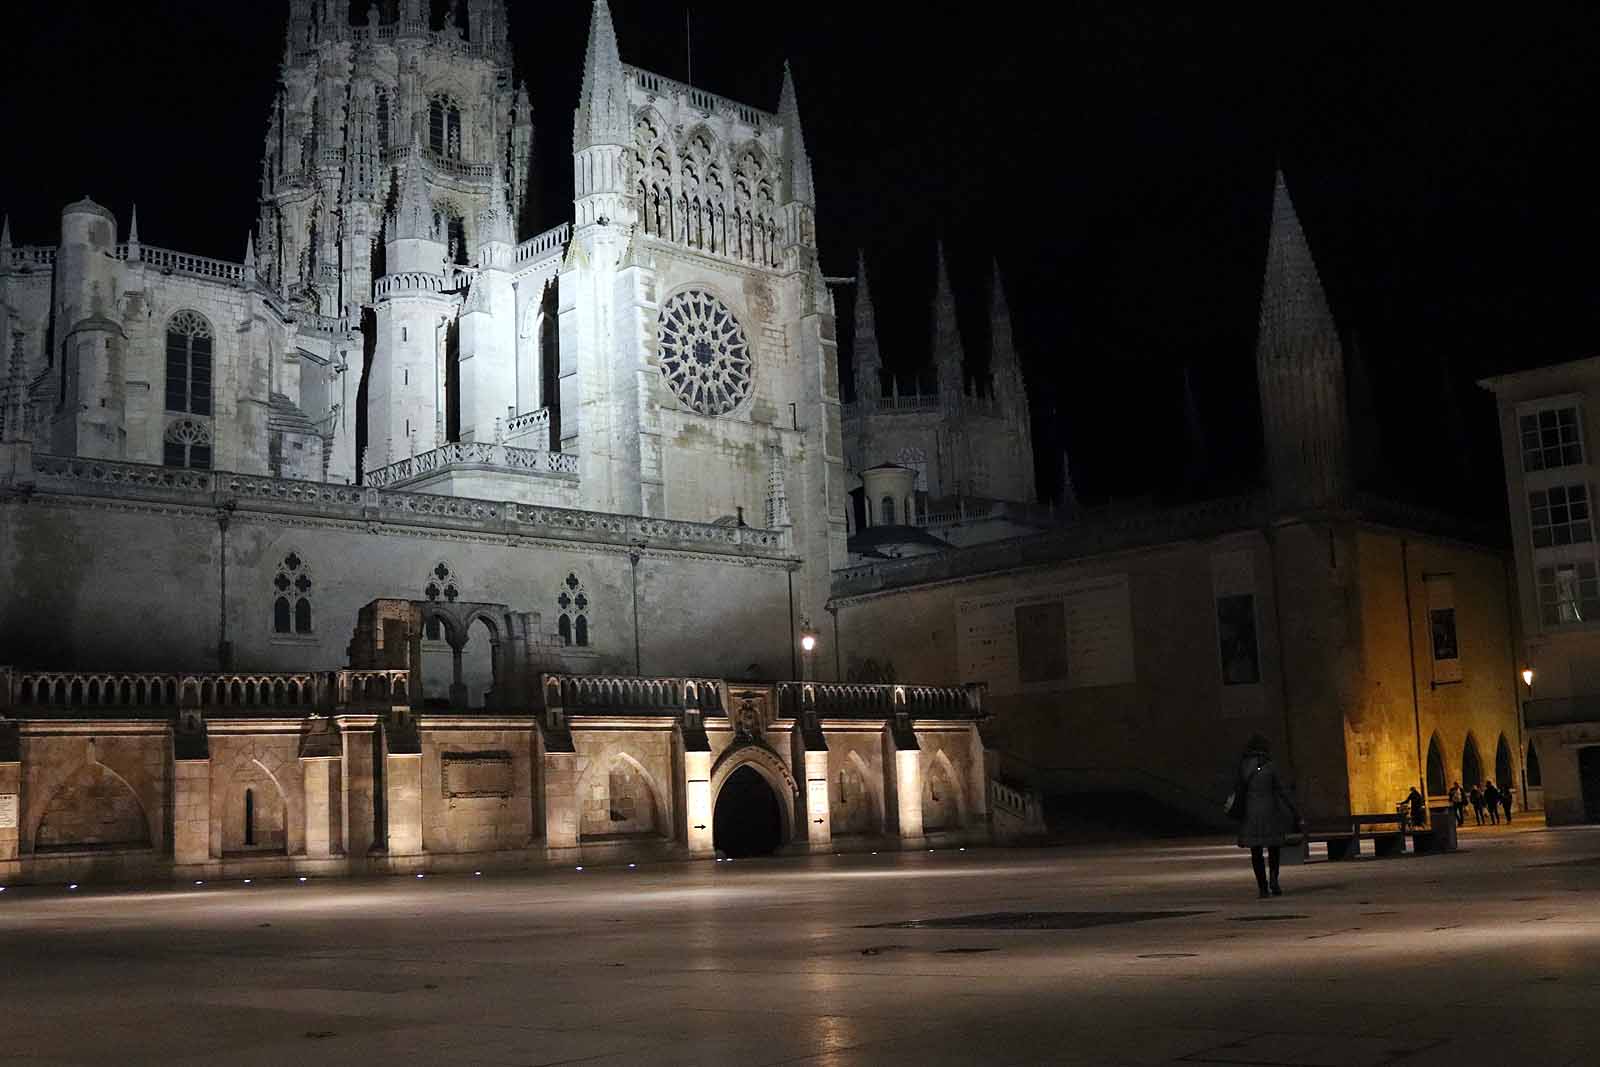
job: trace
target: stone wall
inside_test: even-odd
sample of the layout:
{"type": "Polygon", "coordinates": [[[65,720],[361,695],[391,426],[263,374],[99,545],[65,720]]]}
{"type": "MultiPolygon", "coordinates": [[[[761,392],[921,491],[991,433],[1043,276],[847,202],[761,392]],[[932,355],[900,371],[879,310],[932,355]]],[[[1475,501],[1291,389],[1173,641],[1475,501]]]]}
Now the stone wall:
{"type": "Polygon", "coordinates": [[[586,596],[586,646],[562,646],[563,665],[587,671],[684,669],[741,677],[756,663],[768,676],[787,670],[790,635],[785,543],[780,534],[397,493],[39,457],[31,496],[0,491],[0,581],[10,592],[0,600],[0,644],[17,663],[39,668],[160,669],[217,665],[224,624],[233,668],[253,670],[295,670],[344,664],[352,619],[374,598],[423,599],[441,564],[448,567],[459,599],[502,603],[540,616],[542,644],[559,645],[560,601],[573,576],[586,596]],[[279,577],[309,580],[310,630],[278,633],[274,610],[279,577]],[[634,625],[634,577],[638,590],[638,649],[634,625]],[[716,640],[720,634],[739,634],[738,642],[716,640]]]}
{"type": "MultiPolygon", "coordinates": [[[[822,636],[835,646],[846,676],[918,677],[944,685],[989,681],[1002,776],[1061,792],[1128,790],[1146,793],[1213,822],[1236,774],[1239,751],[1252,732],[1267,736],[1308,815],[1391,809],[1419,777],[1418,735],[1423,753],[1437,733],[1454,781],[1467,735],[1475,736],[1490,776],[1500,735],[1516,750],[1515,676],[1502,554],[1425,532],[1403,533],[1375,523],[1291,521],[1250,529],[1204,530],[1218,513],[1194,516],[1202,535],[1179,538],[1181,515],[1162,525],[1127,523],[1114,532],[1086,528],[937,557],[857,568],[841,575],[836,587],[837,629],[822,636]],[[975,665],[987,638],[963,612],[976,605],[1038,600],[1049,590],[1064,589],[1071,615],[1073,590],[1126,581],[1131,676],[1092,678],[1067,655],[1065,680],[999,685],[975,665]],[[1426,581],[1453,575],[1461,680],[1435,685],[1426,581]],[[1254,664],[1228,639],[1233,627],[1254,628],[1254,664]],[[1409,637],[1400,561],[1402,543],[1412,591],[1409,637]],[[1412,659],[1420,681],[1413,702],[1412,659]]],[[[1115,642],[1110,625],[1085,635],[1084,657],[1094,657],[1094,640],[1115,642]]],[[[1023,655],[1010,633],[995,637],[1011,655],[1023,655]]],[[[924,766],[925,808],[935,809],[924,766]]]]}

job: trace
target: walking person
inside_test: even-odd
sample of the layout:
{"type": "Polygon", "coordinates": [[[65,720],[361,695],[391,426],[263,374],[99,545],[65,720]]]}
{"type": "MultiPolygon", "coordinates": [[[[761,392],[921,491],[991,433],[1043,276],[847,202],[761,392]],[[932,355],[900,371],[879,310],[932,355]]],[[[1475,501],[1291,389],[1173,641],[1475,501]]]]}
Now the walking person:
{"type": "Polygon", "coordinates": [[[1466,801],[1465,793],[1459,781],[1450,787],[1448,795],[1450,805],[1454,812],[1457,825],[1464,825],[1466,801]]]}
{"type": "Polygon", "coordinates": [[[1475,783],[1470,789],[1470,800],[1475,819],[1475,825],[1481,826],[1484,821],[1484,811],[1485,799],[1481,784],[1475,783]]]}
{"type": "Polygon", "coordinates": [[[1499,821],[1500,793],[1490,779],[1485,783],[1484,792],[1484,798],[1491,824],[1498,825],[1499,821]]]}
{"type": "Polygon", "coordinates": [[[1238,847],[1250,849],[1252,866],[1261,898],[1281,895],[1279,876],[1281,850],[1287,836],[1298,828],[1300,821],[1298,812],[1270,758],[1268,742],[1261,734],[1255,734],[1249,740],[1240,761],[1235,796],[1242,801],[1242,823],[1237,840],[1238,847]]]}
{"type": "Polygon", "coordinates": [[[1512,820],[1512,803],[1513,787],[1509,784],[1505,784],[1500,788],[1501,803],[1504,811],[1506,823],[1509,825],[1512,820]]]}

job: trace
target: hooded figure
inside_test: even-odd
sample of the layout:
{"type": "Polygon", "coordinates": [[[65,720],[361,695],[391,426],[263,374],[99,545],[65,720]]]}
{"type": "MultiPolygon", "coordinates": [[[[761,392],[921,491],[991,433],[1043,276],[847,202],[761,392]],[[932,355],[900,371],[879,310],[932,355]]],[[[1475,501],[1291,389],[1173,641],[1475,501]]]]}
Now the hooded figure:
{"type": "Polygon", "coordinates": [[[1245,810],[1237,841],[1238,847],[1250,849],[1260,897],[1281,895],[1279,884],[1280,849],[1288,835],[1295,830],[1300,818],[1292,799],[1283,785],[1275,765],[1270,758],[1268,742],[1261,734],[1255,734],[1249,739],[1240,762],[1238,788],[1245,801],[1245,810]]]}

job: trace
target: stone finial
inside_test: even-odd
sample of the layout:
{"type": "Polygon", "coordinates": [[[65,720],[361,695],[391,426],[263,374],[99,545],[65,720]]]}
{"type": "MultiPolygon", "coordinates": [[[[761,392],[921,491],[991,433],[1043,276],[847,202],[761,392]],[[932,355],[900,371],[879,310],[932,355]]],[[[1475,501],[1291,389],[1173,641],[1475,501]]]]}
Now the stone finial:
{"type": "Polygon", "coordinates": [[[427,184],[421,172],[422,151],[420,141],[414,134],[400,178],[400,183],[391,230],[395,239],[420,239],[438,241],[438,236],[434,231],[432,205],[428,195],[427,184]]]}
{"type": "Polygon", "coordinates": [[[954,296],[946,264],[942,238],[936,243],[936,288],[933,303],[933,343],[936,374],[941,403],[947,409],[959,407],[964,391],[964,351],[959,330],[954,296]]]}
{"type": "Polygon", "coordinates": [[[606,0],[594,0],[579,103],[575,113],[574,151],[594,145],[625,145],[629,142],[630,124],[621,59],[611,15],[606,0]]]}
{"type": "Polygon", "coordinates": [[[1287,189],[1281,169],[1276,176],[1260,308],[1256,358],[1263,424],[1264,452],[1268,481],[1279,504],[1287,508],[1319,507],[1341,502],[1348,488],[1347,435],[1343,356],[1336,325],[1303,229],[1287,189]]]}
{"type": "Polygon", "coordinates": [[[137,207],[136,203],[131,206],[130,224],[128,234],[128,243],[134,247],[140,243],[138,227],[137,207]]]}
{"type": "Polygon", "coordinates": [[[480,246],[492,244],[513,244],[512,217],[500,168],[497,163],[493,169],[491,187],[487,200],[477,214],[478,233],[480,246]]]}
{"type": "Polygon", "coordinates": [[[781,446],[774,444],[769,447],[769,456],[770,460],[768,493],[766,504],[766,527],[771,530],[792,525],[786,493],[786,485],[783,467],[783,451],[781,446]]]}
{"type": "Polygon", "coordinates": [[[243,280],[246,285],[253,284],[256,279],[257,260],[253,237],[253,231],[247,231],[247,240],[243,263],[243,280]]]}
{"type": "Polygon", "coordinates": [[[0,265],[8,265],[10,261],[13,247],[11,231],[8,213],[0,224],[0,265]]]}
{"type": "Polygon", "coordinates": [[[779,108],[779,116],[784,138],[783,167],[785,202],[814,203],[813,179],[810,160],[806,150],[801,119],[790,65],[785,61],[779,108]]]}

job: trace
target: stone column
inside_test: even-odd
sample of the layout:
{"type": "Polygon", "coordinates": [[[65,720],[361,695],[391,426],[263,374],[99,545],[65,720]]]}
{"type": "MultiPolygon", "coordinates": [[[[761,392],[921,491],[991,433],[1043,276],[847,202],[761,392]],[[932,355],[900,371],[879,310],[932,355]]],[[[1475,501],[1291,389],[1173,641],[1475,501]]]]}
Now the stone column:
{"type": "Polygon", "coordinates": [[[338,757],[301,757],[304,785],[304,836],[306,857],[315,859],[330,858],[342,849],[340,829],[342,822],[338,808],[339,788],[338,757]]]}
{"type": "Polygon", "coordinates": [[[19,851],[21,812],[21,763],[14,751],[4,751],[6,738],[0,733],[0,872],[7,869],[5,865],[17,860],[19,851]]]}
{"type": "Polygon", "coordinates": [[[203,864],[211,860],[211,771],[209,758],[174,760],[173,832],[174,864],[178,866],[203,864]]]}
{"type": "Polygon", "coordinates": [[[686,751],[684,757],[686,824],[686,844],[691,858],[705,858],[714,855],[712,798],[710,785],[711,755],[710,751],[686,751]]]}
{"type": "Polygon", "coordinates": [[[571,751],[554,751],[546,748],[543,753],[543,804],[545,824],[544,828],[547,851],[551,858],[557,858],[578,848],[579,812],[576,791],[578,773],[576,753],[571,751]]]}
{"type": "Polygon", "coordinates": [[[804,797],[807,845],[813,851],[826,851],[831,849],[831,824],[828,767],[828,751],[805,751],[803,766],[805,782],[805,793],[804,797]]]}
{"type": "Polygon", "coordinates": [[[915,749],[897,749],[894,762],[899,837],[903,843],[917,843],[923,839],[921,752],[915,749]]]}
{"type": "Polygon", "coordinates": [[[422,753],[391,753],[385,757],[385,774],[388,850],[390,857],[418,855],[423,852],[422,827],[422,753]]]}

